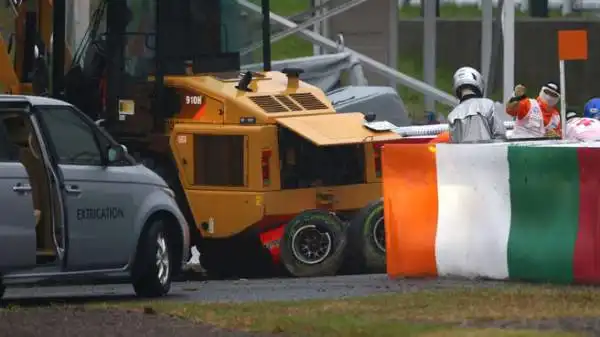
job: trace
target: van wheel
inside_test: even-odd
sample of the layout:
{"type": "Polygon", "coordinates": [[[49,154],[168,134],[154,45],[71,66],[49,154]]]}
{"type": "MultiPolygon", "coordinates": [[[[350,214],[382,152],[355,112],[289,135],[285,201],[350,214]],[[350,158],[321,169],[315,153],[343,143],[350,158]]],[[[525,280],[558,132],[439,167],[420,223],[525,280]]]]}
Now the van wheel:
{"type": "Polygon", "coordinates": [[[309,210],[301,213],[290,221],[285,227],[284,233],[281,243],[281,259],[287,271],[292,275],[298,277],[310,277],[335,275],[340,268],[343,261],[346,242],[344,224],[338,217],[326,211],[320,210],[309,210]]]}
{"type": "Polygon", "coordinates": [[[383,207],[383,201],[379,200],[370,203],[359,211],[349,224],[348,231],[348,241],[346,258],[348,259],[348,265],[352,272],[361,273],[361,272],[382,273],[386,271],[386,256],[385,229],[383,207]]]}
{"type": "Polygon", "coordinates": [[[1,282],[0,280],[0,299],[1,301],[5,293],[6,289],[6,287],[1,282]]]}
{"type": "Polygon", "coordinates": [[[132,284],[137,295],[141,297],[159,297],[167,294],[170,290],[173,271],[173,260],[170,248],[169,238],[166,232],[164,223],[160,220],[154,220],[142,235],[139,242],[138,249],[132,271],[132,284]]]}

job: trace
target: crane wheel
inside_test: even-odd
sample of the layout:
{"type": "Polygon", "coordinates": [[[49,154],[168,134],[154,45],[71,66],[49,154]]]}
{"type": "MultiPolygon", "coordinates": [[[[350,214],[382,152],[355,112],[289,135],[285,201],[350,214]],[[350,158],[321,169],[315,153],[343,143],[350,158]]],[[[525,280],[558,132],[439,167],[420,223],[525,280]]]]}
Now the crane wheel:
{"type": "Polygon", "coordinates": [[[343,262],[346,244],[345,225],[337,216],[327,211],[315,209],[302,212],[294,218],[285,226],[284,233],[281,243],[281,259],[286,269],[292,276],[299,277],[332,276],[338,272],[343,262]]]}
{"type": "Polygon", "coordinates": [[[378,200],[370,203],[359,211],[357,213],[351,221],[347,231],[348,241],[346,257],[349,272],[354,273],[384,273],[386,270],[386,256],[385,229],[383,209],[383,200],[378,200]]]}

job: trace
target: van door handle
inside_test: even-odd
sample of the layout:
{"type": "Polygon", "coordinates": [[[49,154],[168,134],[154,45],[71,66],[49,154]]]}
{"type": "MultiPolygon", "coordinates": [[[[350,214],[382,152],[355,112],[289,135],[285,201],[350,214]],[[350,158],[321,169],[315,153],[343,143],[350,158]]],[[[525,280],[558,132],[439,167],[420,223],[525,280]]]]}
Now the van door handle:
{"type": "Polygon", "coordinates": [[[65,191],[70,194],[79,194],[81,193],[81,189],[76,185],[65,185],[65,191]]]}
{"type": "Polygon", "coordinates": [[[23,193],[32,191],[32,189],[31,185],[27,184],[18,183],[14,186],[13,187],[13,191],[19,193],[23,193]]]}

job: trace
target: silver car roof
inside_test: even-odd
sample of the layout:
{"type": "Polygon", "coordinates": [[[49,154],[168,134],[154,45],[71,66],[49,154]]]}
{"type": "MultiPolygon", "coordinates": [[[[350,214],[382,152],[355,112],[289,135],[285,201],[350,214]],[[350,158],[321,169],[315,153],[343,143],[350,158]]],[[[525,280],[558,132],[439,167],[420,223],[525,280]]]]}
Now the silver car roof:
{"type": "Polygon", "coordinates": [[[57,99],[46,97],[39,96],[19,95],[0,95],[0,104],[2,101],[19,102],[27,102],[33,106],[73,106],[66,102],[57,99]]]}

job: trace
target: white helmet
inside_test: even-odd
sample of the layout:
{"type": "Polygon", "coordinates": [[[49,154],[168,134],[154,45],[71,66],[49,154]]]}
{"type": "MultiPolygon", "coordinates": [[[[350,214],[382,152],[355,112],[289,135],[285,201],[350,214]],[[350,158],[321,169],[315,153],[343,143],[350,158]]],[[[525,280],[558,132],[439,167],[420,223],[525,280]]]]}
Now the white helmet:
{"type": "Polygon", "coordinates": [[[454,73],[453,78],[453,89],[456,95],[459,99],[461,95],[460,91],[466,87],[467,87],[476,91],[476,93],[482,95],[484,90],[484,83],[481,74],[475,69],[471,67],[461,67],[454,73]]]}
{"type": "Polygon", "coordinates": [[[548,106],[553,107],[557,105],[560,99],[560,89],[559,85],[553,82],[549,82],[543,85],[539,93],[538,97],[548,104],[548,106]]]}

